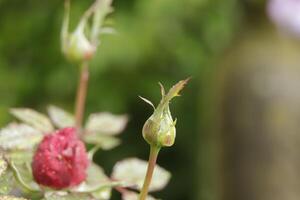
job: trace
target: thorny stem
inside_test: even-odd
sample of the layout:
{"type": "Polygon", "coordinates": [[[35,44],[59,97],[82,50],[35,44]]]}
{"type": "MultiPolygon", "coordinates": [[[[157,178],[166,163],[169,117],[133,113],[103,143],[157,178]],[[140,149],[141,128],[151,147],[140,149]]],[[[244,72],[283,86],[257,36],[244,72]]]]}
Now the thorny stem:
{"type": "Polygon", "coordinates": [[[157,159],[160,149],[159,147],[151,145],[150,149],[150,153],[149,158],[147,171],[143,186],[143,187],[140,194],[139,199],[140,200],[146,200],[146,199],[153,174],[157,159]]]}
{"type": "Polygon", "coordinates": [[[75,111],[75,117],[76,127],[79,129],[81,129],[83,118],[84,113],[85,109],[85,105],[86,99],[87,91],[89,76],[89,67],[87,62],[84,62],[81,67],[80,77],[77,92],[76,102],[75,111]]]}

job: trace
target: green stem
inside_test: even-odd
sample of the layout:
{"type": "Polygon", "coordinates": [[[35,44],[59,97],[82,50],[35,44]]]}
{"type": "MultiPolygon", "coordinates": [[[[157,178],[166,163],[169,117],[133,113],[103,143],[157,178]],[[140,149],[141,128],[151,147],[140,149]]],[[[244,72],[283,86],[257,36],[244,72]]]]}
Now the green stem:
{"type": "Polygon", "coordinates": [[[89,75],[88,63],[86,62],[84,62],[81,67],[81,70],[79,82],[77,93],[75,111],[76,128],[81,129],[85,107],[86,98],[88,85],[89,75]]]}
{"type": "Polygon", "coordinates": [[[159,147],[155,146],[151,146],[150,149],[150,153],[149,158],[147,171],[143,186],[143,187],[140,194],[139,200],[146,200],[150,184],[151,184],[151,182],[153,174],[157,159],[160,149],[159,147]]]}

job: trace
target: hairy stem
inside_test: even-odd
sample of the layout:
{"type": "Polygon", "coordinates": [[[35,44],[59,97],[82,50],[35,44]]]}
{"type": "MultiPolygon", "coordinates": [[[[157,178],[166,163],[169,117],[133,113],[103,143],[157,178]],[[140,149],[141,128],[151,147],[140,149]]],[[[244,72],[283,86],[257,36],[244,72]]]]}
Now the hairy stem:
{"type": "Polygon", "coordinates": [[[160,149],[159,147],[155,146],[151,146],[150,149],[150,154],[149,158],[147,171],[143,186],[143,187],[140,194],[139,200],[146,200],[147,194],[148,194],[149,186],[150,186],[153,174],[157,159],[160,149]]]}
{"type": "Polygon", "coordinates": [[[81,129],[82,125],[83,117],[85,109],[85,105],[87,92],[89,76],[89,70],[88,63],[86,62],[84,62],[81,67],[80,77],[77,91],[76,104],[75,109],[75,113],[76,127],[79,129],[81,129]]]}

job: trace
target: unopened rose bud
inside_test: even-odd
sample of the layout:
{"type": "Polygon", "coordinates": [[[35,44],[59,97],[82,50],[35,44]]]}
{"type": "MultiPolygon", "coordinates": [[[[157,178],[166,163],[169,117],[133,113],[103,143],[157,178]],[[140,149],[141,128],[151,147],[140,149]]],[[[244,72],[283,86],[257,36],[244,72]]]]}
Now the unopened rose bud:
{"type": "Polygon", "coordinates": [[[68,60],[72,62],[81,62],[86,61],[91,59],[95,53],[98,45],[99,45],[99,36],[102,30],[103,22],[105,18],[112,10],[111,6],[112,0],[96,0],[91,6],[84,14],[81,18],[79,23],[76,29],[73,33],[69,33],[70,0],[65,0],[65,11],[61,33],[61,41],[62,51],[68,60]],[[93,19],[90,27],[88,22],[93,15],[93,19]],[[86,29],[90,30],[90,34],[88,35],[85,34],[86,29]]]}
{"type": "Polygon", "coordinates": [[[151,145],[160,146],[171,146],[173,145],[175,141],[176,133],[175,123],[173,120],[170,112],[168,106],[167,106],[166,110],[161,113],[158,115],[153,114],[145,123],[143,129],[143,136],[146,141],[151,145]]]}
{"type": "MultiPolygon", "coordinates": [[[[169,107],[169,103],[171,99],[178,95],[183,88],[186,83],[187,83],[188,79],[179,82],[171,88],[169,92],[165,95],[164,89],[161,84],[162,94],[162,98],[160,104],[155,108],[154,112],[150,117],[145,123],[143,129],[143,136],[146,141],[151,145],[161,147],[168,147],[173,145],[175,141],[176,135],[176,130],[175,126],[176,124],[176,120],[173,120],[169,107]]],[[[143,99],[148,103],[152,104],[150,101],[143,99]]]]}
{"type": "Polygon", "coordinates": [[[37,150],[35,153],[32,164],[32,170],[35,181],[39,184],[45,186],[56,189],[60,189],[67,188],[78,185],[85,180],[86,176],[86,171],[89,162],[85,147],[82,141],[78,139],[75,128],[65,128],[60,130],[59,130],[52,134],[46,135],[42,141],[39,145],[37,150]]]}
{"type": "Polygon", "coordinates": [[[87,21],[87,17],[85,16],[81,19],[76,29],[73,33],[69,34],[69,30],[70,0],[66,0],[65,3],[65,12],[64,17],[61,34],[61,41],[62,51],[68,60],[72,62],[80,62],[85,61],[91,59],[96,49],[87,38],[84,33],[86,26],[87,21]]]}
{"type": "Polygon", "coordinates": [[[63,52],[65,54],[66,58],[72,62],[78,62],[90,60],[93,56],[96,50],[95,45],[94,47],[86,37],[84,33],[84,28],[82,27],[78,27],[75,31],[75,32],[71,34],[67,37],[64,45],[63,52]]]}

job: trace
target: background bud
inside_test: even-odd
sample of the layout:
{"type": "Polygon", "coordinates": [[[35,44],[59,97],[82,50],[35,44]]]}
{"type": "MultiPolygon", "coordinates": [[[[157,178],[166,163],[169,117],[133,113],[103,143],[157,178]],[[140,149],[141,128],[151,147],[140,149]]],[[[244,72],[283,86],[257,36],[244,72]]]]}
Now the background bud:
{"type": "Polygon", "coordinates": [[[86,12],[82,16],[76,29],[72,34],[69,34],[70,9],[70,0],[65,0],[65,11],[64,16],[61,33],[61,42],[62,50],[67,59],[73,62],[82,62],[91,59],[96,51],[97,47],[100,43],[99,42],[99,36],[102,30],[103,23],[105,18],[112,10],[111,4],[113,0],[96,0],[86,12]],[[91,26],[87,27],[89,23],[90,17],[93,17],[91,26]],[[85,30],[90,30],[88,37],[85,34],[85,30]]]}
{"type": "Polygon", "coordinates": [[[67,39],[64,50],[64,53],[68,60],[69,60],[73,62],[79,62],[88,60],[92,58],[94,54],[96,49],[88,40],[84,34],[83,28],[78,28],[74,33],[70,34],[68,38],[67,39]]]}

